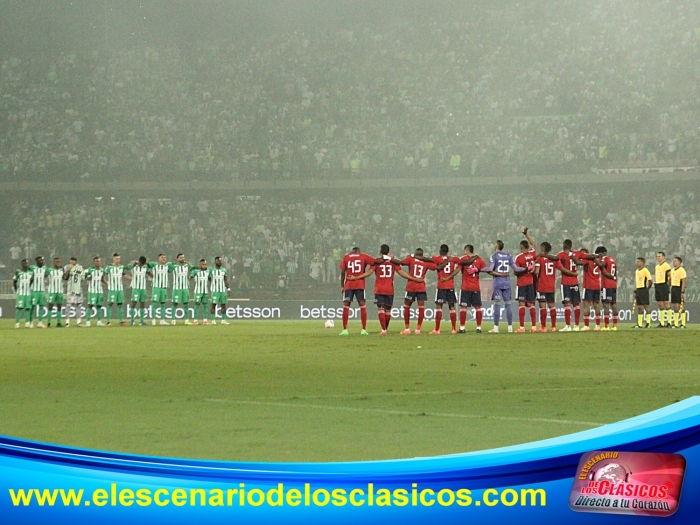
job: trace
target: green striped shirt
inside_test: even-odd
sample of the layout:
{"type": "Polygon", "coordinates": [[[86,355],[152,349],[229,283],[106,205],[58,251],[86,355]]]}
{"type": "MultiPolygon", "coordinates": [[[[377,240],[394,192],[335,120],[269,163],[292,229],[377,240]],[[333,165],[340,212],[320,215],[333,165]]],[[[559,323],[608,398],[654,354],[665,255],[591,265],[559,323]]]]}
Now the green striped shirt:
{"type": "Polygon", "coordinates": [[[26,271],[19,269],[13,280],[16,287],[16,291],[17,295],[30,295],[31,289],[31,284],[34,276],[33,272],[29,270],[26,271]]]}
{"type": "Polygon", "coordinates": [[[149,268],[152,269],[152,274],[153,280],[152,284],[153,288],[161,288],[168,289],[169,275],[173,270],[173,264],[169,262],[162,264],[154,263],[149,263],[149,268]]]}
{"type": "Polygon", "coordinates": [[[140,266],[135,264],[131,271],[132,278],[131,283],[131,288],[135,290],[146,290],[146,277],[148,270],[148,265],[140,266]]]}
{"type": "Polygon", "coordinates": [[[47,268],[46,266],[39,267],[35,265],[33,265],[28,268],[33,274],[34,278],[32,283],[31,290],[33,292],[45,292],[45,279],[47,268]]]}
{"type": "Polygon", "coordinates": [[[64,294],[63,279],[64,272],[63,268],[53,268],[48,271],[48,294],[64,294]]]}
{"type": "Polygon", "coordinates": [[[105,268],[105,273],[108,278],[108,289],[111,291],[123,291],[123,280],[124,272],[131,269],[131,265],[119,265],[115,266],[111,265],[105,268]]]}
{"type": "Polygon", "coordinates": [[[86,272],[89,279],[88,289],[88,293],[95,294],[103,294],[102,278],[103,278],[105,271],[101,268],[98,269],[94,267],[90,267],[86,272]]]}
{"type": "Polygon", "coordinates": [[[210,269],[211,283],[211,289],[212,293],[226,292],[227,288],[224,279],[227,274],[227,270],[222,267],[210,269]]]}
{"type": "Polygon", "coordinates": [[[175,264],[173,267],[173,290],[189,290],[189,283],[188,278],[191,270],[191,266],[186,263],[182,264],[175,264]]]}
{"type": "Polygon", "coordinates": [[[208,294],[209,274],[209,270],[194,269],[191,273],[191,277],[195,278],[194,279],[195,285],[194,294],[208,294]]]}

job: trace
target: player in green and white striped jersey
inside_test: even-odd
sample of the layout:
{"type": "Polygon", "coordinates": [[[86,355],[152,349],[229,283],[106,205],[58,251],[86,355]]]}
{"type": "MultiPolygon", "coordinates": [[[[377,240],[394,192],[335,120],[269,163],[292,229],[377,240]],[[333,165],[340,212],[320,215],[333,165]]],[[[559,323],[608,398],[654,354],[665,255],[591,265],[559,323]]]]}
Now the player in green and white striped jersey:
{"type": "Polygon", "coordinates": [[[146,309],[147,289],[146,278],[149,269],[146,256],[140,256],[138,261],[131,264],[131,307],[130,312],[131,326],[134,326],[135,322],[136,304],[140,303],[139,313],[141,326],[146,326],[144,319],[146,309]]]}
{"type": "Polygon", "coordinates": [[[125,326],[123,306],[124,300],[123,278],[125,277],[124,272],[133,269],[131,264],[125,266],[121,264],[121,256],[117,253],[113,253],[113,263],[105,268],[105,273],[107,280],[108,289],[107,298],[108,305],[107,310],[107,326],[111,326],[111,319],[112,307],[116,302],[120,326],[125,326]]]}
{"type": "MultiPolygon", "coordinates": [[[[205,259],[201,259],[199,262],[199,268],[193,269],[190,275],[190,280],[194,280],[194,295],[195,307],[194,311],[195,315],[194,324],[198,325],[197,314],[197,310],[201,308],[202,323],[208,326],[209,322],[205,317],[206,306],[208,302],[209,282],[209,271],[207,268],[207,263],[205,259]]],[[[212,316],[210,312],[208,316],[212,316]]]]}
{"type": "Polygon", "coordinates": [[[31,295],[32,301],[30,315],[30,323],[32,323],[32,318],[36,309],[38,320],[37,328],[45,328],[43,321],[44,312],[46,304],[46,293],[45,286],[46,268],[43,255],[35,258],[36,264],[29,267],[29,270],[33,272],[34,278],[32,282],[31,295]]]}
{"type": "Polygon", "coordinates": [[[227,269],[222,266],[222,259],[218,255],[215,259],[215,267],[210,270],[211,290],[211,308],[210,313],[213,317],[210,324],[216,324],[217,311],[221,306],[222,316],[223,318],[220,324],[227,325],[229,324],[225,317],[225,309],[230,289],[227,273],[227,269]]]}
{"type": "MultiPolygon", "coordinates": [[[[104,294],[103,285],[105,278],[105,273],[101,266],[101,258],[96,256],[93,260],[93,266],[87,269],[86,274],[88,281],[88,304],[97,318],[97,326],[105,326],[102,321],[103,314],[104,294]]],[[[88,312],[88,319],[85,325],[89,327],[91,323],[90,319],[90,315],[88,312]]]]}
{"type": "MultiPolygon", "coordinates": [[[[152,262],[148,262],[149,274],[152,278],[152,305],[160,304],[160,325],[168,325],[165,321],[165,305],[167,301],[167,291],[169,279],[169,273],[173,273],[173,264],[167,262],[166,254],[159,254],[157,263],[152,262]]],[[[156,325],[155,312],[151,324],[156,325]]]]}
{"type": "Polygon", "coordinates": [[[25,310],[25,328],[32,328],[31,317],[31,287],[34,276],[33,272],[29,270],[29,266],[27,258],[21,261],[21,269],[17,270],[13,279],[13,284],[16,294],[16,305],[15,328],[19,328],[22,311],[25,310]]]}
{"type": "Polygon", "coordinates": [[[61,257],[54,257],[54,267],[48,270],[48,303],[47,326],[50,328],[55,306],[56,310],[57,327],[61,327],[62,315],[62,311],[64,300],[64,278],[65,272],[62,266],[61,257]]]}
{"type": "Polygon", "coordinates": [[[82,285],[85,278],[85,271],[82,265],[78,264],[77,258],[71,257],[68,265],[64,266],[64,277],[67,281],[66,301],[67,305],[66,327],[70,327],[70,319],[71,315],[75,310],[77,321],[77,326],[81,327],[81,317],[82,315],[81,308],[83,300],[82,285]]]}
{"type": "Polygon", "coordinates": [[[172,317],[171,324],[175,326],[176,322],[175,318],[177,306],[182,303],[185,310],[185,325],[191,325],[191,317],[189,309],[190,292],[189,287],[189,276],[192,269],[192,266],[186,262],[183,254],[179,253],[176,258],[176,262],[173,266],[172,317]]]}

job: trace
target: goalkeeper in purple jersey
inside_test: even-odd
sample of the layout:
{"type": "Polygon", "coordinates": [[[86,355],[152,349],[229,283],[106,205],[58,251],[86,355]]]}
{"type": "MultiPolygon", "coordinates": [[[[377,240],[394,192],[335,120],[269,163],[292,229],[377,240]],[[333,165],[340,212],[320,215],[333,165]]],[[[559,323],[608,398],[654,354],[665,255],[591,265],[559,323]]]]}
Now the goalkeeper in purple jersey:
{"type": "Polygon", "coordinates": [[[506,315],[508,324],[508,331],[512,333],[512,321],[513,317],[511,304],[512,296],[510,277],[510,271],[521,272],[527,270],[516,265],[512,255],[503,251],[505,245],[501,240],[497,240],[494,247],[495,251],[490,260],[489,264],[482,271],[489,273],[494,277],[493,282],[492,300],[494,303],[494,327],[489,333],[499,333],[499,328],[500,316],[502,305],[505,304],[506,315]]]}

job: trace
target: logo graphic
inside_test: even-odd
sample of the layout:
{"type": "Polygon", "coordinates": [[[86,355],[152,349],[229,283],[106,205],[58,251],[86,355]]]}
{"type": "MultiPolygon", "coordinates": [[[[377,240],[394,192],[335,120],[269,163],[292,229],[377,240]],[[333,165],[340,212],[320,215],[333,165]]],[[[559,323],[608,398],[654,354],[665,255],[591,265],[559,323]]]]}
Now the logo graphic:
{"type": "Polygon", "coordinates": [[[574,511],[663,517],[671,515],[677,510],[686,466],[685,457],[676,454],[638,453],[633,452],[595,451],[583,455],[580,461],[569,499],[569,506],[574,511]]]}

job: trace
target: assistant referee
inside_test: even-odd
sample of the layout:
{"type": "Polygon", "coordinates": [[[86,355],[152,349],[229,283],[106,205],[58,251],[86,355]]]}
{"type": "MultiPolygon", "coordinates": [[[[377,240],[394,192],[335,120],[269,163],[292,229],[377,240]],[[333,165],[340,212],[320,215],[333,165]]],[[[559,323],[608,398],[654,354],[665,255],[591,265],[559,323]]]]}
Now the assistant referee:
{"type": "Polygon", "coordinates": [[[682,257],[676,256],[673,260],[673,268],[671,271],[671,304],[674,314],[674,319],[671,323],[673,328],[685,328],[686,324],[686,316],[683,310],[687,279],[687,275],[685,270],[682,266],[682,257]]]}
{"type": "Polygon", "coordinates": [[[639,257],[636,261],[637,268],[635,272],[635,287],[634,296],[637,309],[637,323],[633,328],[649,328],[651,320],[650,311],[650,297],[649,290],[652,285],[652,277],[650,272],[645,266],[645,258],[639,257]]]}
{"type": "Polygon", "coordinates": [[[656,255],[657,263],[655,267],[655,299],[658,305],[659,313],[659,323],[657,328],[670,328],[672,325],[673,313],[670,307],[669,297],[670,293],[669,283],[670,281],[671,266],[666,261],[664,252],[660,251],[656,255]]]}

